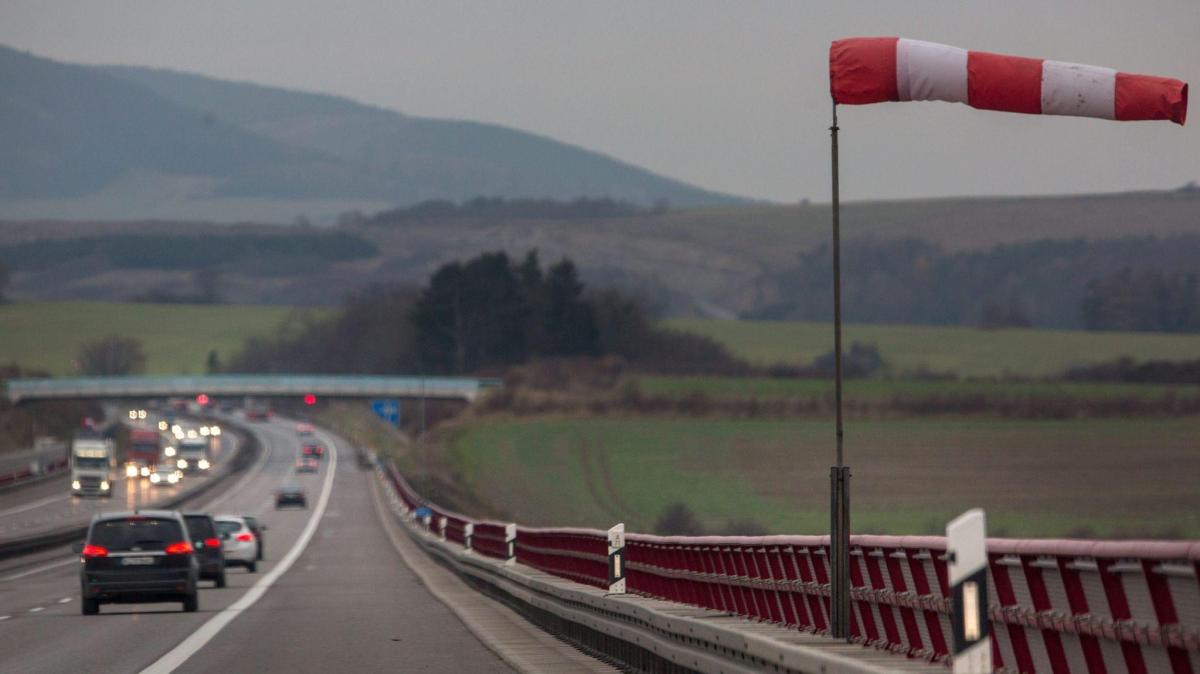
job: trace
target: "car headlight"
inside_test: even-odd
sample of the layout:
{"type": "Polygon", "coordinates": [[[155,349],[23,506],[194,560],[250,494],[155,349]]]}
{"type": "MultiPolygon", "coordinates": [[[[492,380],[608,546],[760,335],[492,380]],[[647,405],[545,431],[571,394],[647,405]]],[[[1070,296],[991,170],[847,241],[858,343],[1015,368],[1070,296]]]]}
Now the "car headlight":
{"type": "Polygon", "coordinates": [[[171,473],[173,474],[168,475],[168,482],[172,484],[177,483],[179,478],[177,474],[171,473]]]}
{"type": "Polygon", "coordinates": [[[221,430],[219,426],[212,426],[210,429],[210,434],[214,436],[218,436],[221,434],[221,430]]]}
{"type": "Polygon", "coordinates": [[[150,470],[148,467],[144,466],[140,468],[140,474],[143,478],[150,475],[150,470]]]}
{"type": "Polygon", "coordinates": [[[166,421],[159,421],[158,426],[159,430],[161,431],[165,431],[168,429],[168,425],[166,421]]]}
{"type": "Polygon", "coordinates": [[[170,457],[176,455],[176,449],[172,446],[167,446],[164,450],[164,455],[170,457]]]}
{"type": "Polygon", "coordinates": [[[148,415],[146,410],[138,410],[137,413],[138,419],[142,420],[146,419],[148,415]]]}
{"type": "Polygon", "coordinates": [[[137,418],[137,414],[136,410],[130,410],[128,413],[128,417],[132,420],[138,419],[137,418]]]}
{"type": "Polygon", "coordinates": [[[200,435],[203,436],[208,436],[210,432],[210,428],[206,426],[202,426],[199,430],[200,435]]]}
{"type": "Polygon", "coordinates": [[[101,481],[100,486],[100,490],[103,491],[107,491],[110,489],[110,485],[108,481],[104,480],[106,481],[101,481]]]}
{"type": "Polygon", "coordinates": [[[80,481],[76,480],[71,482],[72,489],[76,490],[80,490],[81,486],[80,481]]]}
{"type": "Polygon", "coordinates": [[[206,470],[210,468],[210,463],[205,459],[201,459],[198,463],[198,468],[202,470],[206,470]]]}
{"type": "Polygon", "coordinates": [[[128,465],[125,472],[127,477],[136,477],[138,474],[138,467],[135,465],[128,465]]]}
{"type": "Polygon", "coordinates": [[[185,469],[189,466],[187,460],[183,459],[179,459],[177,462],[177,467],[181,469],[185,469]]]}
{"type": "Polygon", "coordinates": [[[155,473],[150,475],[150,481],[155,484],[159,483],[161,480],[161,476],[157,473],[155,473]]]}

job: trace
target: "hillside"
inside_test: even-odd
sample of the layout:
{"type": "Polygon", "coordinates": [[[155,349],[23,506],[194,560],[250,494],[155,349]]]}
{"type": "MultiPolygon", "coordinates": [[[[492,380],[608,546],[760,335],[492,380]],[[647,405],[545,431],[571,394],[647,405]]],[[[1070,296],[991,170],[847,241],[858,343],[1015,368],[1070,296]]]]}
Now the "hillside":
{"type": "MultiPolygon", "coordinates": [[[[740,316],[781,302],[788,278],[785,273],[796,266],[802,253],[829,241],[829,208],[825,204],[781,206],[757,205],[682,210],[614,218],[562,219],[427,216],[397,220],[384,215],[338,229],[372,242],[380,250],[377,256],[318,267],[301,262],[270,267],[231,262],[221,266],[227,299],[244,303],[331,304],[355,287],[378,282],[423,283],[440,263],[502,248],[517,256],[536,247],[547,262],[565,255],[577,261],[587,282],[595,286],[616,284],[639,293],[670,315],[740,316]]],[[[949,253],[989,252],[995,246],[1050,240],[1113,241],[1130,237],[1200,236],[1200,190],[1030,198],[991,198],[849,203],[843,209],[843,224],[848,261],[861,240],[885,242],[916,238],[940,246],[949,253]]],[[[173,271],[127,273],[103,258],[16,270],[9,291],[16,298],[128,300],[147,286],[186,283],[187,278],[173,271]]],[[[0,221],[0,250],[32,240],[123,234],[215,235],[229,232],[229,228],[200,221],[122,222],[0,221]]],[[[1095,257],[1109,267],[1125,263],[1139,268],[1161,264],[1162,257],[1146,257],[1154,247],[1130,247],[1126,256],[1095,257]]],[[[285,237],[296,229],[244,225],[236,229],[285,237]]],[[[1061,266],[1051,259],[1042,265],[1047,271],[1061,266]]],[[[1096,277],[1113,270],[1097,267],[1096,277]]]]}
{"type": "Polygon", "coordinates": [[[659,200],[687,206],[737,202],[735,198],[708,192],[579,147],[496,125],[412,117],[339,98],[142,68],[84,66],[61,63],[0,46],[0,127],[6,130],[0,142],[0,217],[194,218],[221,221],[260,220],[287,222],[299,216],[328,221],[344,210],[382,208],[434,198],[463,199],[481,195],[560,198],[608,196],[649,205],[659,200]]]}

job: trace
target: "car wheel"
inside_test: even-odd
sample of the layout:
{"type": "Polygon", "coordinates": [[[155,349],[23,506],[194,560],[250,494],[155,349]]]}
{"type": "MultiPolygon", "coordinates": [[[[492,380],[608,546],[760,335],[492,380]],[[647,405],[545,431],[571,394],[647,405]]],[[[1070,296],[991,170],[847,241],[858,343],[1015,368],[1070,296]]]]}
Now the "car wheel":
{"type": "Polygon", "coordinates": [[[257,549],[256,560],[260,561],[264,559],[263,545],[262,547],[261,543],[257,549]]]}
{"type": "Polygon", "coordinates": [[[247,567],[248,573],[257,573],[257,564],[255,561],[247,562],[247,567]]]}
{"type": "Polygon", "coordinates": [[[220,588],[226,588],[226,574],[223,568],[215,578],[215,587],[220,588]]]}
{"type": "Polygon", "coordinates": [[[82,615],[98,615],[100,603],[97,599],[92,599],[84,598],[81,603],[81,611],[82,615]]]}
{"type": "Polygon", "coordinates": [[[185,612],[196,612],[198,609],[198,592],[185,596],[182,602],[183,610],[185,612]]]}

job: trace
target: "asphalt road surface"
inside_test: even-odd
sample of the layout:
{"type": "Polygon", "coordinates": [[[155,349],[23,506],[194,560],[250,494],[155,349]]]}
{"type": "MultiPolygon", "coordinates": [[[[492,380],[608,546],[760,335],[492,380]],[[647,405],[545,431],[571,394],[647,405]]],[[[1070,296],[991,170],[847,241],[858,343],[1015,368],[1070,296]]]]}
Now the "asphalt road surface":
{"type": "MultiPolygon", "coordinates": [[[[226,588],[218,589],[203,581],[198,613],[183,614],[178,603],[103,606],[99,616],[80,615],[78,570],[73,557],[55,557],[15,573],[0,572],[0,672],[59,672],[202,671],[207,672],[381,670],[421,672],[490,672],[511,670],[421,585],[390,544],[371,498],[372,472],[359,469],[345,443],[322,432],[329,453],[317,474],[297,475],[293,469],[300,443],[291,422],[250,424],[265,450],[257,463],[202,507],[216,514],[254,514],[271,527],[265,537],[266,558],[255,575],[231,567],[226,588]],[[272,491],[282,483],[300,483],[309,494],[309,509],[275,511],[272,491]]],[[[114,498],[113,509],[125,507],[114,498]]]]}

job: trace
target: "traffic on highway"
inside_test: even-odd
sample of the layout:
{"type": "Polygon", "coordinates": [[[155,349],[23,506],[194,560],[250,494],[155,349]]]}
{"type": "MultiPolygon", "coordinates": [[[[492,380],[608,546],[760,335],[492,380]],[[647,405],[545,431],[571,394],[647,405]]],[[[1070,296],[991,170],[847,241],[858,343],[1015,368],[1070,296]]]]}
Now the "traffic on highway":
{"type": "MultiPolygon", "coordinates": [[[[373,475],[338,457],[348,444],[324,430],[254,409],[249,422],[241,410],[203,421],[178,415],[161,431],[156,413],[127,422],[135,429],[149,428],[160,434],[159,454],[144,477],[141,470],[118,471],[112,457],[104,459],[112,473],[109,495],[73,495],[73,475],[0,495],[0,525],[18,533],[85,518],[86,532],[71,547],[0,560],[0,671],[62,671],[86,665],[87,671],[262,671],[279,667],[307,671],[326,670],[345,662],[345,644],[352,643],[359,663],[385,663],[395,656],[406,629],[427,633],[435,625],[478,671],[510,671],[415,581],[381,531],[368,482],[373,475]],[[193,432],[208,442],[208,470],[185,470],[179,448],[193,432]],[[249,447],[258,447],[254,458],[237,473],[223,470],[249,447]],[[197,484],[217,480],[213,488],[164,509],[197,484]],[[347,565],[347,550],[354,550],[354,565],[347,565]],[[421,618],[411,611],[421,605],[421,618]]],[[[95,433],[85,431],[86,447],[95,447],[95,433]]]]}

